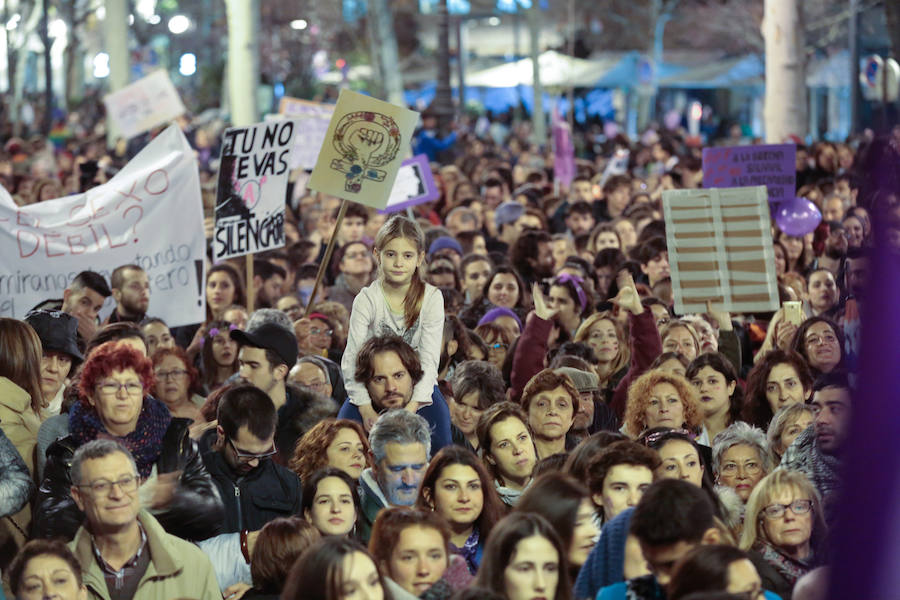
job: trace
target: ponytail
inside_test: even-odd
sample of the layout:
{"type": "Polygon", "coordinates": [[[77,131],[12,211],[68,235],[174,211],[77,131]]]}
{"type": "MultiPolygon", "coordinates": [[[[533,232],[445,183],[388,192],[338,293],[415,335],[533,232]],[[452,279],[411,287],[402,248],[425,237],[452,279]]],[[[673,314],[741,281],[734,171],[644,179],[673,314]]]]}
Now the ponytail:
{"type": "Polygon", "coordinates": [[[409,287],[403,301],[405,320],[406,329],[412,328],[419,316],[422,306],[425,289],[425,284],[420,275],[420,269],[417,267],[414,273],[409,287]]]}

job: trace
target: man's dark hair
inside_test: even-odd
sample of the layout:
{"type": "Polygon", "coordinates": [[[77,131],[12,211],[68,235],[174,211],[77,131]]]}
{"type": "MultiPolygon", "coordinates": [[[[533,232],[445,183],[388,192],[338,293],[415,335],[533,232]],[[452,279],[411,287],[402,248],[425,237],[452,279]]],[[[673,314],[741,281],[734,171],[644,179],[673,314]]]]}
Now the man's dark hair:
{"type": "Polygon", "coordinates": [[[502,188],[504,184],[502,180],[492,177],[485,180],[482,187],[484,189],[492,187],[498,187],[502,188]]]}
{"type": "Polygon", "coordinates": [[[471,253],[476,239],[478,237],[485,237],[484,233],[479,230],[473,230],[471,231],[463,231],[456,234],[455,239],[459,242],[463,249],[464,255],[471,253]]]}
{"type": "Polygon", "coordinates": [[[254,276],[259,276],[264,281],[268,281],[272,276],[278,275],[283,279],[287,279],[287,274],[284,268],[281,267],[266,260],[254,260],[253,262],[254,276]]]}
{"type": "Polygon", "coordinates": [[[588,467],[587,484],[592,494],[598,494],[602,493],[604,481],[612,468],[621,464],[637,467],[645,467],[653,472],[660,466],[661,461],[657,452],[641,444],[629,440],[615,442],[600,451],[588,467]]]}
{"type": "Polygon", "coordinates": [[[277,422],[277,413],[273,403],[267,394],[252,384],[242,384],[228,390],[219,401],[217,413],[218,425],[221,426],[226,436],[233,440],[241,426],[245,426],[253,436],[261,440],[265,440],[274,434],[277,422]]]}
{"type": "MultiPolygon", "coordinates": [[[[344,218],[352,217],[361,218],[364,223],[368,223],[369,217],[368,210],[362,205],[350,202],[347,207],[344,218]]],[[[337,216],[337,212],[335,212],[335,217],[337,216]]]]}
{"type": "Polygon", "coordinates": [[[585,201],[579,201],[570,205],[566,211],[566,217],[575,214],[580,214],[593,216],[593,210],[590,204],[585,201]]]}
{"type": "Polygon", "coordinates": [[[617,248],[605,248],[596,253],[593,265],[595,269],[607,267],[612,268],[614,272],[617,272],[620,266],[625,262],[626,258],[622,251],[617,248]]]}
{"type": "Polygon", "coordinates": [[[127,264],[116,267],[113,271],[110,278],[110,287],[113,289],[121,289],[124,283],[124,272],[128,270],[134,270],[144,272],[144,269],[138,265],[134,264],[127,264]]]}
{"type": "Polygon", "coordinates": [[[532,273],[533,269],[527,259],[535,260],[538,258],[539,244],[544,243],[550,243],[552,240],[550,234],[544,231],[528,230],[520,235],[510,250],[510,262],[518,271],[522,275],[526,277],[532,273]]]}
{"type": "Polygon", "coordinates": [[[617,189],[624,186],[631,187],[631,179],[625,175],[613,175],[607,180],[602,189],[605,196],[613,192],[617,189]]]}
{"type": "Polygon", "coordinates": [[[357,355],[356,369],[354,375],[356,380],[365,384],[369,382],[374,375],[374,357],[378,354],[391,351],[397,354],[415,384],[419,382],[423,375],[423,370],[415,350],[400,337],[393,335],[386,335],[368,339],[360,349],[357,355]]]}
{"type": "Polygon", "coordinates": [[[686,481],[671,479],[664,479],[654,483],[647,489],[634,511],[629,529],[639,540],[641,544],[656,547],[668,546],[681,542],[698,543],[709,529],[715,527],[715,511],[708,495],[702,488],[686,481]]]}
{"type": "Polygon", "coordinates": [[[78,290],[87,288],[92,290],[105,298],[109,297],[112,292],[104,277],[99,273],[88,270],[78,273],[69,285],[69,289],[78,290]]]}
{"type": "Polygon", "coordinates": [[[662,253],[667,251],[667,245],[665,239],[661,237],[655,237],[648,240],[636,249],[635,258],[639,261],[641,265],[645,265],[662,253]]]}
{"type": "Polygon", "coordinates": [[[812,389],[813,393],[829,388],[840,388],[849,390],[853,390],[846,372],[840,369],[836,369],[828,373],[824,373],[814,380],[812,389]]]}

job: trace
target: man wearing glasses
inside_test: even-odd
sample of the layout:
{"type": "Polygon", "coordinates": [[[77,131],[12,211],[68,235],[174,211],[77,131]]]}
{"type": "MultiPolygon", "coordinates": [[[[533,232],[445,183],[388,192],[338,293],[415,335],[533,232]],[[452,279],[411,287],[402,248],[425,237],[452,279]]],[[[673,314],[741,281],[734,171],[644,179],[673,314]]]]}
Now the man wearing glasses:
{"type": "Polygon", "coordinates": [[[84,512],[85,522],[78,530],[74,540],[70,545],[83,570],[84,583],[91,597],[109,598],[113,600],[128,599],[191,597],[206,600],[219,600],[221,596],[210,561],[196,546],[166,532],[156,519],[142,508],[138,491],[139,479],[135,462],[129,451],[114,440],[100,439],[85,443],[75,452],[71,467],[71,494],[79,509],[84,512]]]}
{"type": "Polygon", "coordinates": [[[217,439],[213,450],[203,454],[203,461],[218,489],[225,507],[225,516],[221,533],[231,533],[246,530],[255,531],[273,519],[301,514],[301,483],[295,473],[271,461],[276,452],[274,443],[278,414],[269,396],[253,385],[245,384],[230,389],[223,396],[218,406],[217,439]]]}

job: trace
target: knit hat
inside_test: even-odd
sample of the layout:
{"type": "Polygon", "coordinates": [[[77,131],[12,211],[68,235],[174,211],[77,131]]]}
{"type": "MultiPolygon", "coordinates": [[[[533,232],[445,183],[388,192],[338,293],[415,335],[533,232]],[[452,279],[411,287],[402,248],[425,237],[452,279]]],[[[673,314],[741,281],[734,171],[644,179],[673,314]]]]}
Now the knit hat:
{"type": "Polygon", "coordinates": [[[579,393],[590,392],[598,390],[599,378],[596,374],[571,367],[561,367],[554,370],[558,374],[563,374],[568,376],[572,381],[575,387],[579,393]]]}
{"type": "Polygon", "coordinates": [[[575,585],[575,598],[594,598],[601,588],[624,581],[625,548],[634,508],[627,508],[610,521],[603,525],[599,541],[590,553],[585,563],[579,572],[575,585]]]}
{"type": "Polygon", "coordinates": [[[463,254],[463,249],[459,242],[454,238],[447,236],[442,236],[435,239],[430,246],[427,254],[429,260],[438,251],[446,249],[451,249],[457,252],[461,257],[463,254]]]}
{"type": "Polygon", "coordinates": [[[508,308],[504,307],[496,307],[484,313],[486,314],[477,322],[478,326],[492,322],[498,318],[505,316],[513,318],[518,325],[520,333],[523,328],[522,322],[515,312],[508,308]]]}
{"type": "Polygon", "coordinates": [[[517,202],[509,201],[501,204],[497,207],[494,214],[495,224],[499,228],[507,224],[513,223],[519,219],[525,212],[525,208],[517,202]]]}

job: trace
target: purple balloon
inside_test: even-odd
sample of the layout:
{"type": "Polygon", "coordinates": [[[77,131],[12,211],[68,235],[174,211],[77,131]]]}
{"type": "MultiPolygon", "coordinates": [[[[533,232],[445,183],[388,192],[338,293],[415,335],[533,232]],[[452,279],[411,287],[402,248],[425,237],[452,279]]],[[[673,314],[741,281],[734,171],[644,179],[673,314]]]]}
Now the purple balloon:
{"type": "Polygon", "coordinates": [[[816,204],[802,196],[780,202],[775,209],[775,221],[781,231],[791,236],[802,236],[815,230],[823,218],[816,204]]]}

